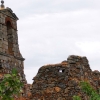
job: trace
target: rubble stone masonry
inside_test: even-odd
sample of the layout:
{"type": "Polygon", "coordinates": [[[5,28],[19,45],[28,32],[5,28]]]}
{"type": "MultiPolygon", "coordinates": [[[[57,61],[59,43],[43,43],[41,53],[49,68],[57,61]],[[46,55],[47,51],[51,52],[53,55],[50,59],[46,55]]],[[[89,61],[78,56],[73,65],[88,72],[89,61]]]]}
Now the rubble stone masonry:
{"type": "Polygon", "coordinates": [[[80,81],[86,81],[90,82],[90,83],[93,87],[95,89],[98,91],[99,91],[100,85],[100,72],[98,71],[93,71],[90,69],[88,61],[86,57],[83,57],[72,55],[68,57],[67,61],[63,61],[62,63],[50,65],[42,66],[39,70],[37,74],[33,79],[34,81],[32,85],[32,100],[74,100],[71,98],[75,95],[81,96],[82,100],[89,100],[87,95],[84,93],[82,91],[79,85],[80,81]]]}

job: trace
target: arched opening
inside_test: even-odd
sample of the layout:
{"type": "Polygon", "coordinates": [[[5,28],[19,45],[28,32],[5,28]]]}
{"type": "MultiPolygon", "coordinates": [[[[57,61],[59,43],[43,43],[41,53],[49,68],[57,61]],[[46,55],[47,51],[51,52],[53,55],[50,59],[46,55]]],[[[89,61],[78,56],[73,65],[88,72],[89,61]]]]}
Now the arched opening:
{"type": "Polygon", "coordinates": [[[8,43],[8,53],[12,55],[13,55],[13,39],[12,30],[12,26],[10,21],[7,21],[6,23],[7,27],[7,31],[8,43]]]}

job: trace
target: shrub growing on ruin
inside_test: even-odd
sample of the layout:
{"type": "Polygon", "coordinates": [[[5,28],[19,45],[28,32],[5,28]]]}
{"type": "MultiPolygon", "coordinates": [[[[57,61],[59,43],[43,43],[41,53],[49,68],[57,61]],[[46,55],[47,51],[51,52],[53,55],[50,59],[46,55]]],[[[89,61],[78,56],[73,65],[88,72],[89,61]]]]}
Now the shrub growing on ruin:
{"type": "MultiPolygon", "coordinates": [[[[100,94],[98,93],[97,92],[97,91],[93,89],[91,85],[87,82],[80,82],[80,86],[81,86],[83,92],[87,94],[88,97],[89,95],[89,100],[100,100],[100,94]]],[[[78,96],[73,96],[73,100],[80,100],[82,99],[78,96]]]]}
{"type": "Polygon", "coordinates": [[[2,100],[13,100],[13,99],[15,95],[19,95],[22,90],[21,89],[23,85],[21,81],[20,80],[20,75],[19,77],[18,73],[16,69],[13,69],[11,73],[12,74],[8,74],[4,75],[4,79],[1,81],[0,86],[0,96],[2,100]]]}

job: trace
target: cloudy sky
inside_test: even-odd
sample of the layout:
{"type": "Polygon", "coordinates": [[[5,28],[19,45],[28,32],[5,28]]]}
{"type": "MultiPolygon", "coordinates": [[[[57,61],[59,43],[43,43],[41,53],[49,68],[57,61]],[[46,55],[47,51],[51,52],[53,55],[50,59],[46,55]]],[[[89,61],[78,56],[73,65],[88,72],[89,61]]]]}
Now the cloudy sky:
{"type": "Polygon", "coordinates": [[[33,83],[32,79],[37,73],[39,68],[44,65],[47,64],[61,63],[64,59],[65,61],[69,55],[73,55],[86,56],[88,59],[92,70],[99,70],[100,72],[100,0],[5,0],[5,5],[6,7],[10,7],[13,11],[19,17],[18,26],[18,30],[19,42],[20,50],[24,58],[26,59],[24,63],[25,63],[25,68],[24,68],[26,76],[28,83],[33,83]]]}

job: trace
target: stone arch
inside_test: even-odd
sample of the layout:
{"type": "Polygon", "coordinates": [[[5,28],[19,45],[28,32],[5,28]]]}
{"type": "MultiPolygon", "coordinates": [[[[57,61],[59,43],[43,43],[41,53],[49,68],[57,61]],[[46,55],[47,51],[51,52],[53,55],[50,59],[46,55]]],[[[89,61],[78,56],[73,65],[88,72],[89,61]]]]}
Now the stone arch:
{"type": "Polygon", "coordinates": [[[12,20],[8,17],[5,18],[5,23],[7,26],[7,22],[10,22],[12,28],[14,28],[12,22],[12,20]]]}
{"type": "Polygon", "coordinates": [[[12,20],[11,22],[10,18],[6,18],[6,19],[5,23],[6,21],[7,32],[8,44],[8,53],[11,55],[13,55],[13,35],[12,28],[13,30],[12,20]]]}

